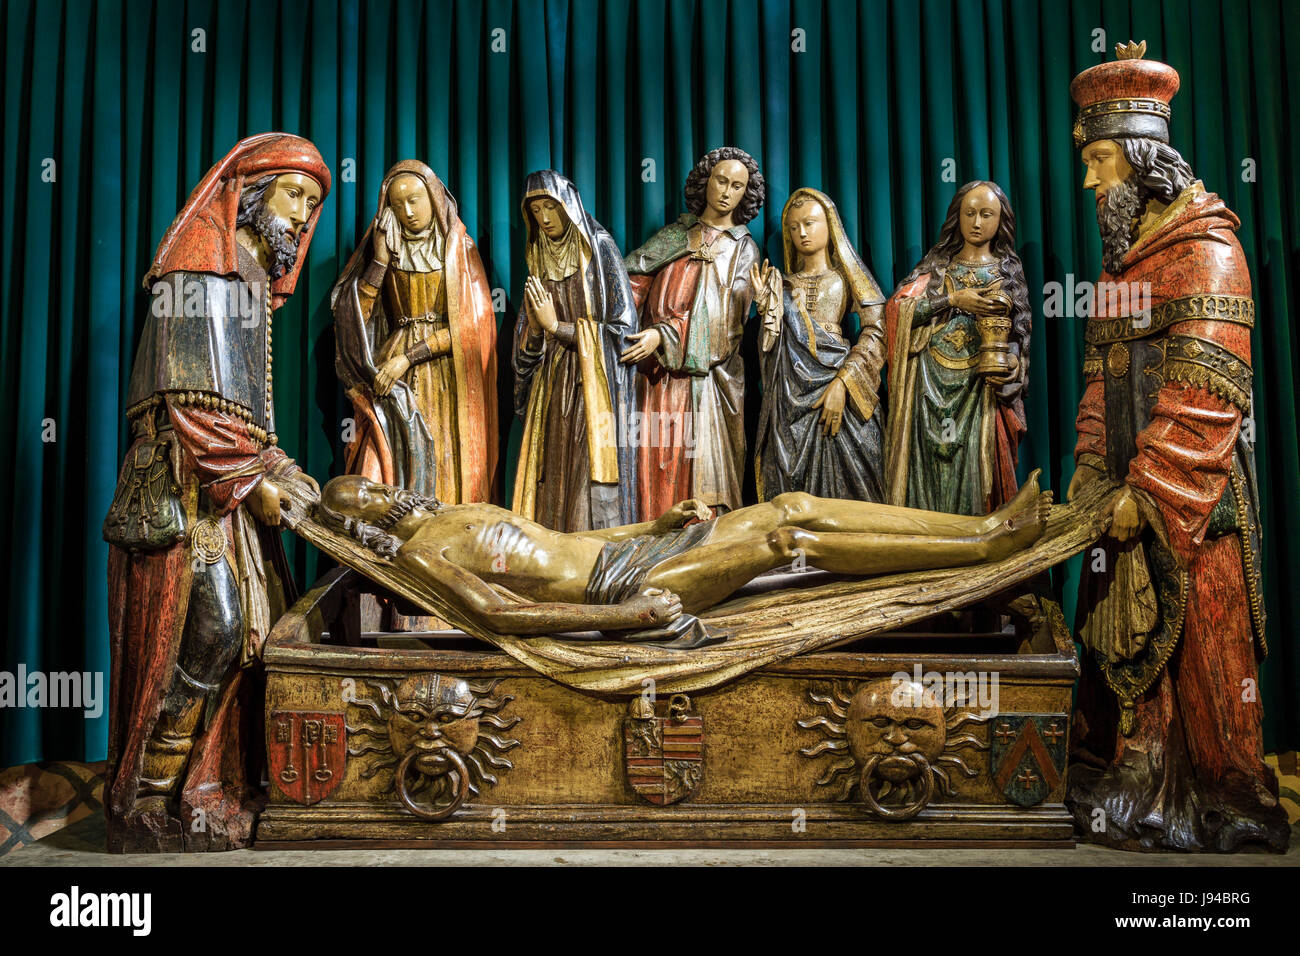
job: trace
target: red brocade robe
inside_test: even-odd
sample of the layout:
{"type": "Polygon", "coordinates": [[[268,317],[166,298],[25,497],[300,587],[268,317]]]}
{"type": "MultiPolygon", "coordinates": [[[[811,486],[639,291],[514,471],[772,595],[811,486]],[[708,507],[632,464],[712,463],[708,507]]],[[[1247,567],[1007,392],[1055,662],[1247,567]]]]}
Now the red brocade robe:
{"type": "MultiPolygon", "coordinates": [[[[126,478],[140,446],[170,430],[168,476],[184,514],[183,537],[167,546],[127,549],[108,536],[118,498],[104,527],[109,549],[111,696],[105,807],[110,851],[230,849],[251,843],[263,764],[261,646],[275,620],[296,597],[278,530],[260,525],[245,503],[267,472],[285,476],[300,471],[276,445],[271,387],[272,314],[293,294],[332,178],[315,145],[297,135],[271,132],[242,139],[200,181],[162,239],[143,285],[155,292],[132,375],[127,414],[134,430],[121,475],[126,478]],[[219,562],[229,569],[237,594],[241,646],[203,706],[191,747],[166,811],[138,805],[148,747],[165,716],[165,703],[182,649],[195,575],[219,562]],[[298,231],[297,258],[273,281],[236,238],[239,203],[245,187],[285,172],[308,175],[320,186],[320,200],[298,231]],[[262,321],[228,311],[233,300],[208,300],[193,314],[183,283],[168,307],[158,290],[176,278],[217,291],[243,288],[262,321]],[[213,540],[212,522],[225,538],[213,540]]],[[[153,500],[169,497],[160,487],[150,489],[153,500]]],[[[194,619],[208,620],[200,608],[194,619]]]]}
{"type": "Polygon", "coordinates": [[[739,350],[753,299],[748,270],[760,259],[758,247],[744,225],[721,231],[706,226],[692,214],[684,214],[626,257],[627,270],[642,329],[657,328],[663,338],[654,358],[644,361],[639,382],[639,405],[644,416],[637,453],[641,520],[654,520],[682,499],[699,498],[712,507],[733,511],[743,506],[742,493],[746,454],[744,360],[739,350]]]}
{"type": "MultiPolygon", "coordinates": [[[[136,797],[144,746],[158,720],[180,647],[192,580],[193,551],[187,538],[164,550],[132,553],[111,546],[108,569],[109,593],[117,598],[110,608],[110,633],[113,646],[109,743],[109,777],[106,788],[111,846],[117,824],[131,809],[136,797]]],[[[212,409],[181,404],[173,394],[166,399],[166,411],[183,453],[180,471],[182,494],[190,524],[194,520],[197,489],[201,487],[225,536],[228,555],[237,556],[236,521],[258,538],[246,550],[265,563],[266,587],[270,592],[270,624],[296,597],[278,531],[261,526],[242,505],[268,471],[297,471],[280,447],[263,447],[241,417],[212,409]]],[[[260,673],[240,667],[224,687],[213,715],[195,744],[181,789],[181,818],[186,849],[221,849],[251,843],[254,816],[249,807],[250,793],[258,788],[263,753],[260,673]],[[190,825],[202,818],[200,830],[190,825]]],[[[241,656],[245,664],[258,657],[267,633],[249,632],[241,656]]]]}
{"type": "Polygon", "coordinates": [[[1256,692],[1257,660],[1265,651],[1259,573],[1259,521],[1252,446],[1241,434],[1250,403],[1250,329],[1254,314],[1249,273],[1235,231],[1240,222],[1221,200],[1194,183],[1139,235],[1117,274],[1102,273],[1088,330],[1084,393],[1077,416],[1076,462],[1128,483],[1149,525],[1132,551],[1151,559],[1144,567],[1127,563],[1126,547],[1107,537],[1103,571],[1094,552],[1086,556],[1078,609],[1086,652],[1076,723],[1076,746],[1109,768],[1071,795],[1079,824],[1096,834],[1095,808],[1103,809],[1108,826],[1104,842],[1143,848],[1231,849],[1242,839],[1286,840],[1286,817],[1276,800],[1276,781],[1262,759],[1262,708],[1256,692]],[[1145,608],[1145,625],[1133,625],[1134,608],[1145,608]]]}

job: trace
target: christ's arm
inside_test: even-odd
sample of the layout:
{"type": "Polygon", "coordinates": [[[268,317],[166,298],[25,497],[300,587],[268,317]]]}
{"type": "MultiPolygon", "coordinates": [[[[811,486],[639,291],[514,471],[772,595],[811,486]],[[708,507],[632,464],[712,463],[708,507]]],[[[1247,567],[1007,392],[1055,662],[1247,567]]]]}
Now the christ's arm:
{"type": "Polygon", "coordinates": [[[639,523],[591,530],[581,532],[582,537],[595,538],[610,542],[619,541],[642,535],[659,533],[658,521],[648,521],[639,523]]]}
{"type": "Polygon", "coordinates": [[[682,527],[690,520],[695,519],[706,521],[712,517],[712,510],[700,499],[688,499],[675,505],[656,520],[626,525],[580,532],[583,537],[600,539],[611,542],[620,541],[640,535],[653,534],[663,534],[682,527]]]}
{"type": "Polygon", "coordinates": [[[675,620],[681,615],[681,600],[671,592],[654,589],[634,595],[616,606],[560,603],[515,603],[504,598],[478,577],[443,558],[433,547],[408,543],[400,548],[396,557],[397,564],[433,588],[455,608],[484,628],[505,634],[540,635],[569,631],[638,630],[663,626],[675,620]]]}

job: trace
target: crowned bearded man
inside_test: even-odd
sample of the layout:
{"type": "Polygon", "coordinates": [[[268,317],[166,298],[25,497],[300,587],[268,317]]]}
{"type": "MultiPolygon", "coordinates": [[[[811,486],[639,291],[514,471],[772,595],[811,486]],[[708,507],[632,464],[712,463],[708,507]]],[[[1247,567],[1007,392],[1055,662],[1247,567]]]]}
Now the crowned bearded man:
{"type": "Polygon", "coordinates": [[[270,627],[294,596],[279,535],[280,495],[267,475],[311,482],[277,445],[272,398],[271,323],[273,313],[293,292],[331,178],[315,145],[298,136],[269,132],[242,140],[204,176],[164,236],[143,283],[153,296],[129,386],[127,416],[133,436],[103,533],[110,546],[109,591],[117,597],[110,614],[112,658],[109,764],[105,798],[109,847],[113,852],[229,849],[251,842],[262,749],[255,665],[270,627]]]}
{"type": "Polygon", "coordinates": [[[1260,581],[1260,517],[1252,446],[1241,430],[1251,405],[1251,282],[1236,231],[1240,221],[1216,194],[1208,193],[1168,140],[1169,104],[1180,82],[1172,67],[1142,58],[1146,43],[1120,46],[1118,61],[1092,67],[1075,78],[1070,91],[1081,111],[1073,133],[1087,170],[1084,186],[1096,190],[1104,267],[1086,328],[1085,389],[1077,417],[1076,471],[1067,496],[1100,477],[1123,483],[1113,503],[1110,534],[1086,564],[1079,599],[1080,637],[1086,649],[1074,735],[1075,753],[1067,801],[1084,836],[1123,848],[1231,851],[1246,841],[1284,850],[1290,833],[1273,774],[1263,761],[1261,704],[1253,691],[1265,646],[1260,581]]]}

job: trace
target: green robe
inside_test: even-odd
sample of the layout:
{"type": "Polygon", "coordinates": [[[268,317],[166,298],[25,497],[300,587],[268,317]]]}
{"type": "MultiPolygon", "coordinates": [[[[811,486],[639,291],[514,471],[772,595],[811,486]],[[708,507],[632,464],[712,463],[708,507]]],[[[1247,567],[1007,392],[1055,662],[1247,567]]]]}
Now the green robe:
{"type": "MultiPolygon", "coordinates": [[[[911,507],[956,514],[976,515],[985,513],[989,489],[981,452],[989,442],[995,408],[983,378],[974,371],[979,358],[980,339],[974,316],[949,308],[934,310],[934,300],[926,295],[918,302],[913,317],[913,348],[924,342],[910,360],[917,364],[909,454],[906,504],[911,507]]],[[[987,286],[1001,277],[996,263],[972,267],[953,260],[946,276],[956,288],[987,286]]]]}

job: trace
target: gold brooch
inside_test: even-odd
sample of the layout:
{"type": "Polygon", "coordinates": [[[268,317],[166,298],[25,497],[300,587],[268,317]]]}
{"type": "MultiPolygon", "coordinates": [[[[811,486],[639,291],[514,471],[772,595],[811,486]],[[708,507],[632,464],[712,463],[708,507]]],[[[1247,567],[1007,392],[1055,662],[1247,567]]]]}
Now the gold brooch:
{"type": "Polygon", "coordinates": [[[962,328],[958,328],[944,335],[942,341],[949,343],[957,351],[962,351],[971,337],[966,330],[962,328]]]}
{"type": "Polygon", "coordinates": [[[1117,378],[1123,377],[1128,372],[1130,364],[1130,354],[1128,348],[1119,342],[1112,344],[1107,356],[1107,367],[1111,374],[1117,378]]]}
{"type": "Polygon", "coordinates": [[[206,564],[215,564],[224,556],[227,544],[225,535],[219,523],[211,517],[205,517],[197,522],[192,529],[190,541],[194,554],[206,564]]]}

